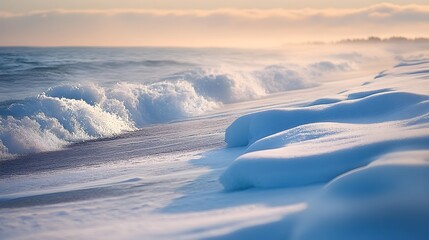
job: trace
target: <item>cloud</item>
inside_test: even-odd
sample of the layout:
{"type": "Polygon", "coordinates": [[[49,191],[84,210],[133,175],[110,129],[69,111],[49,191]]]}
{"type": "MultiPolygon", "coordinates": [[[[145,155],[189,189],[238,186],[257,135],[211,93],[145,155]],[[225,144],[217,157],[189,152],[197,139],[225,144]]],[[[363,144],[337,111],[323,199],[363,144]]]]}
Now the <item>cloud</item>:
{"type": "Polygon", "coordinates": [[[363,8],[350,9],[231,9],[197,10],[120,9],[98,10],[54,10],[23,13],[12,13],[4,12],[0,13],[0,30],[5,36],[0,39],[0,45],[156,45],[189,46],[260,46],[281,44],[287,42],[329,40],[347,37],[364,37],[370,35],[386,36],[397,35],[428,37],[429,21],[429,5],[397,5],[384,3],[363,8]]]}

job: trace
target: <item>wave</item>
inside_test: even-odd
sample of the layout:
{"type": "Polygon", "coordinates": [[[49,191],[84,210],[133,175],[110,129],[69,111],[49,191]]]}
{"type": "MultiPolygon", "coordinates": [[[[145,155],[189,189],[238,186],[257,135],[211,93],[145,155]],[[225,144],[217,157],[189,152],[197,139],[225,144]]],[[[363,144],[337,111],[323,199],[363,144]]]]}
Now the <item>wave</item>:
{"type": "Polygon", "coordinates": [[[177,67],[189,67],[196,66],[190,62],[170,60],[107,60],[103,61],[85,60],[78,63],[74,60],[58,62],[38,61],[25,58],[15,58],[9,59],[0,59],[0,83],[15,82],[26,82],[28,79],[42,81],[57,80],[56,77],[63,76],[72,76],[75,74],[92,73],[99,74],[111,71],[113,69],[121,71],[128,71],[131,69],[160,68],[177,67]]]}
{"type": "Polygon", "coordinates": [[[148,124],[168,122],[174,120],[186,118],[202,114],[226,104],[259,98],[268,94],[283,91],[312,87],[318,85],[317,78],[328,72],[350,70],[349,66],[345,63],[319,62],[302,67],[291,65],[271,65],[261,69],[247,72],[241,71],[227,71],[223,69],[199,69],[191,71],[177,73],[157,82],[148,84],[120,82],[113,86],[104,87],[93,84],[62,85],[53,87],[35,97],[17,101],[11,101],[0,103],[0,159],[25,154],[47,151],[58,150],[70,143],[115,136],[124,132],[136,130],[148,124]]]}

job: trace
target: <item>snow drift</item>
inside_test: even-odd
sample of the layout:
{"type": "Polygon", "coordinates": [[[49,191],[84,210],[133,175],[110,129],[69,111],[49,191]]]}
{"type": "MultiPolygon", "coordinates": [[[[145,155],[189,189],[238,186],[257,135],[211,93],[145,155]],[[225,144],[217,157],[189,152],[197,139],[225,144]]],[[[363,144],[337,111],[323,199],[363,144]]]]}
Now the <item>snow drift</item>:
{"type": "MultiPolygon", "coordinates": [[[[416,90],[406,86],[402,88],[395,84],[405,74],[412,74],[404,63],[397,65],[403,68],[390,70],[385,77],[376,79],[374,83],[362,86],[351,93],[336,96],[337,101],[317,101],[309,106],[299,108],[270,110],[246,115],[239,118],[228,127],[225,134],[225,140],[229,147],[245,146],[249,145],[246,153],[240,156],[225,172],[220,179],[226,190],[243,189],[253,187],[293,187],[327,182],[344,173],[368,164],[381,155],[402,149],[429,149],[429,95],[424,94],[424,90],[416,90]],[[386,87],[378,88],[379,84],[386,87]]],[[[428,72],[423,70],[418,78],[408,79],[408,84],[417,86],[423,83],[428,72]]],[[[429,67],[428,63],[424,62],[419,65],[429,67]]],[[[410,66],[417,65],[413,62],[410,66]]]]}
{"type": "Polygon", "coordinates": [[[429,151],[406,151],[399,153],[393,153],[382,157],[373,162],[366,167],[348,173],[332,181],[325,188],[310,204],[310,208],[301,215],[292,238],[301,240],[310,239],[367,239],[371,240],[380,239],[426,239],[429,233],[429,224],[427,220],[429,216],[429,195],[427,190],[429,182],[429,151]]]}
{"type": "Polygon", "coordinates": [[[257,113],[246,115],[236,120],[226,131],[225,142],[231,147],[248,145],[262,138],[284,130],[290,129],[302,125],[317,122],[355,122],[359,121],[372,122],[378,122],[399,119],[418,115],[427,110],[421,105],[427,105],[426,101],[429,97],[425,95],[421,95],[403,92],[390,92],[386,93],[382,93],[360,99],[343,101],[335,104],[287,110],[271,110],[261,113],[257,113]]]}
{"type": "MultiPolygon", "coordinates": [[[[324,240],[333,239],[426,239],[429,234],[429,194],[427,190],[429,186],[429,94],[427,86],[429,77],[429,62],[424,59],[405,61],[355,89],[343,91],[336,96],[317,100],[300,108],[272,110],[245,115],[239,118],[228,127],[224,138],[229,147],[248,146],[244,154],[237,158],[219,178],[225,190],[232,191],[253,188],[285,188],[309,186],[324,186],[319,193],[308,200],[308,208],[287,221],[283,220],[286,229],[291,229],[289,239],[299,240],[316,239],[324,240]]],[[[283,223],[279,222],[259,227],[260,232],[269,229],[283,223]]]]}
{"type": "MultiPolygon", "coordinates": [[[[225,140],[229,147],[244,146],[249,145],[246,153],[237,159],[225,172],[220,179],[226,190],[232,190],[253,187],[282,187],[301,186],[310,184],[327,182],[342,174],[359,167],[365,166],[379,156],[402,148],[411,149],[425,149],[429,147],[429,131],[428,126],[429,96],[420,90],[407,91],[407,86],[401,88],[395,84],[406,69],[402,69],[398,72],[392,71],[391,76],[377,79],[377,85],[365,85],[351,93],[337,96],[338,101],[317,101],[317,105],[292,109],[282,109],[270,110],[246,115],[239,118],[228,127],[225,134],[225,140]],[[390,89],[376,87],[379,85],[387,86],[392,85],[390,89]]],[[[418,86],[426,81],[423,75],[406,84],[418,86]]]]}

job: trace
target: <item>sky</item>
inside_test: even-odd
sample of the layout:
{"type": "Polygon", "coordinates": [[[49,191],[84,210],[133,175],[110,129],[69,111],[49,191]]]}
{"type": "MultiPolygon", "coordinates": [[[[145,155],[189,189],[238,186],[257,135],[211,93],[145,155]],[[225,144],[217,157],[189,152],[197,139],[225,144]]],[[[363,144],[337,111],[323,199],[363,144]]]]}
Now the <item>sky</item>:
{"type": "Polygon", "coordinates": [[[360,38],[370,36],[388,37],[393,36],[418,37],[429,37],[429,0],[416,0],[412,2],[403,0],[392,0],[388,3],[371,0],[350,1],[280,0],[251,1],[245,0],[159,0],[155,1],[139,0],[0,0],[0,45],[7,46],[172,46],[195,47],[265,47],[278,46],[288,43],[323,41],[332,41],[348,38],[360,38]]]}

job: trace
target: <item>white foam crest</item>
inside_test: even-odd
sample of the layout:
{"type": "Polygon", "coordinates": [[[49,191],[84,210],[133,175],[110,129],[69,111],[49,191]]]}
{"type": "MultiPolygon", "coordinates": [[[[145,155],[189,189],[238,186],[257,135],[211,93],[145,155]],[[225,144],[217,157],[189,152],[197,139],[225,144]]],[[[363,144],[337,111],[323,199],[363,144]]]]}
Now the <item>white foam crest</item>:
{"type": "Polygon", "coordinates": [[[58,149],[66,143],[66,141],[55,135],[55,132],[61,129],[56,129],[57,125],[52,129],[43,129],[37,120],[26,117],[22,119],[18,119],[9,116],[5,119],[0,119],[0,130],[1,134],[0,136],[2,144],[0,157],[7,157],[13,154],[23,154],[36,152],[47,151],[58,149]]]}
{"type": "Polygon", "coordinates": [[[131,119],[137,127],[141,127],[146,124],[164,122],[198,115],[218,107],[219,103],[207,100],[203,95],[198,95],[191,83],[184,81],[179,81],[171,82],[166,81],[154,83],[149,85],[125,83],[118,83],[117,86],[106,92],[107,99],[101,105],[108,111],[113,112],[121,117],[131,119]]]}
{"type": "Polygon", "coordinates": [[[280,64],[267,66],[261,69],[249,71],[235,71],[227,68],[213,69],[202,69],[180,73],[172,76],[168,80],[176,81],[179,80],[191,83],[197,94],[201,95],[210,100],[223,103],[230,103],[243,101],[260,98],[269,94],[279,92],[299,89],[313,87],[319,84],[319,78],[324,75],[330,73],[348,71],[353,68],[346,62],[337,63],[329,61],[321,61],[304,66],[289,64],[291,65],[282,65],[280,64]]]}
{"type": "Polygon", "coordinates": [[[161,82],[148,85],[124,83],[119,83],[113,89],[106,89],[93,85],[60,86],[50,89],[36,98],[30,98],[11,104],[4,109],[0,110],[0,143],[1,159],[12,155],[57,150],[70,143],[94,139],[114,136],[123,132],[134,130],[147,124],[170,121],[176,119],[188,117],[200,114],[218,106],[216,102],[209,101],[196,93],[190,82],[178,81],[176,82],[161,82]]]}
{"type": "Polygon", "coordinates": [[[12,154],[25,154],[37,152],[57,150],[69,143],[93,139],[113,136],[121,133],[121,132],[135,129],[132,123],[128,122],[116,115],[105,111],[98,105],[92,106],[82,100],[63,98],[50,97],[42,94],[41,96],[10,105],[7,109],[11,115],[0,118],[0,139],[2,143],[1,152],[1,156],[6,157],[12,154]]]}

